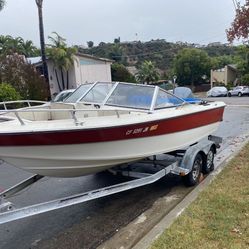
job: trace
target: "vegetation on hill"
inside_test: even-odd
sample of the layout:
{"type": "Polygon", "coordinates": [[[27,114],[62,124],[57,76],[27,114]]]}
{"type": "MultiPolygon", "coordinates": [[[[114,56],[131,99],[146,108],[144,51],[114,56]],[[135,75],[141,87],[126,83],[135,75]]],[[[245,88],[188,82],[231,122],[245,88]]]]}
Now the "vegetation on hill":
{"type": "MultiPolygon", "coordinates": [[[[94,42],[88,41],[88,48],[77,47],[80,52],[93,55],[99,57],[109,58],[119,63],[129,67],[133,67],[139,70],[145,61],[151,62],[154,65],[160,76],[159,79],[164,80],[172,79],[173,75],[178,74],[177,82],[181,84],[201,84],[210,78],[210,69],[218,69],[223,67],[228,64],[236,64],[240,59],[241,55],[238,55],[237,51],[237,47],[231,46],[227,44],[216,43],[205,46],[197,44],[191,44],[180,42],[174,43],[161,39],[153,40],[145,42],[138,41],[128,42],[121,42],[120,38],[116,38],[113,43],[108,43],[100,42],[98,46],[94,46],[94,42]],[[201,61],[201,64],[205,64],[204,68],[196,70],[196,67],[188,67],[188,68],[181,66],[176,67],[176,60],[181,56],[184,49],[189,49],[188,55],[195,60],[198,56],[194,59],[195,55],[193,55],[194,51],[199,51],[200,55],[206,54],[206,58],[202,61],[198,60],[197,66],[201,61]],[[188,75],[183,76],[189,68],[192,70],[188,75]],[[198,74],[193,80],[193,75],[198,74]]],[[[191,58],[187,59],[191,61],[191,58]]]]}
{"type": "Polygon", "coordinates": [[[134,66],[138,67],[145,61],[151,61],[155,66],[161,73],[169,73],[172,66],[173,60],[179,51],[185,48],[195,48],[197,47],[201,50],[205,51],[210,57],[215,58],[220,57],[231,58],[235,54],[236,48],[231,46],[223,45],[222,44],[214,46],[202,46],[194,44],[180,43],[176,43],[168,42],[163,39],[158,39],[145,42],[138,41],[130,42],[108,43],[101,42],[98,46],[92,46],[84,49],[84,48],[79,47],[79,50],[84,53],[93,55],[95,56],[108,58],[122,63],[126,66],[134,66]]]}

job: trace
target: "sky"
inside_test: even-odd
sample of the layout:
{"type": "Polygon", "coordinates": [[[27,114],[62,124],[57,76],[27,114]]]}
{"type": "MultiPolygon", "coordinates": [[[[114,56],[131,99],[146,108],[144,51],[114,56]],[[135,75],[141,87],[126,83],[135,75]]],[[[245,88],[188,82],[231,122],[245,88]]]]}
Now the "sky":
{"type": "MultiPolygon", "coordinates": [[[[230,27],[235,15],[234,0],[68,0],[43,0],[43,13],[46,44],[48,41],[47,37],[55,31],[67,40],[68,45],[86,45],[88,41],[93,41],[96,46],[101,42],[113,42],[114,39],[120,37],[121,41],[148,41],[154,39],[164,39],[170,42],[175,42],[179,41],[191,43],[196,43],[205,45],[212,42],[227,43],[225,30],[230,27]]],[[[6,0],[6,6],[0,13],[0,35],[10,35],[14,37],[20,36],[27,40],[32,40],[38,47],[39,43],[38,14],[35,0],[6,0]]]]}

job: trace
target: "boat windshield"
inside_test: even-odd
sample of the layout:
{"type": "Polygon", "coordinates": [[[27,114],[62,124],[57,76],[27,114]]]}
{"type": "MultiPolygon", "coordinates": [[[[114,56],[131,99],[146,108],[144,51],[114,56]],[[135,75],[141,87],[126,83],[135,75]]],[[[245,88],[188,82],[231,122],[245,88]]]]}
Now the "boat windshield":
{"type": "Polygon", "coordinates": [[[181,105],[185,102],[184,100],[177,97],[161,89],[159,89],[155,104],[154,109],[159,109],[169,107],[181,105]]]}
{"type": "Polygon", "coordinates": [[[99,82],[94,85],[87,94],[80,99],[80,101],[84,102],[95,103],[102,103],[105,99],[113,87],[115,83],[99,82]]]}
{"type": "Polygon", "coordinates": [[[115,106],[127,108],[133,108],[138,109],[151,110],[165,108],[180,105],[185,101],[162,89],[152,85],[147,85],[128,83],[102,82],[98,82],[94,84],[83,84],[74,91],[64,102],[71,103],[81,102],[98,104],[111,106],[115,106]]]}
{"type": "Polygon", "coordinates": [[[111,105],[125,107],[131,108],[150,109],[151,104],[154,92],[154,87],[148,86],[147,88],[145,85],[131,84],[119,83],[111,95],[108,99],[105,104],[107,105],[111,105]]]}
{"type": "Polygon", "coordinates": [[[134,84],[119,83],[105,103],[107,105],[124,107],[129,108],[133,108],[149,110],[170,107],[183,104],[182,103],[185,101],[167,92],[160,88],[155,96],[156,87],[154,86],[134,84]],[[155,100],[152,99],[155,98],[155,100]]]}
{"type": "Polygon", "coordinates": [[[78,87],[69,97],[64,100],[64,102],[69,103],[74,103],[78,101],[93,85],[93,83],[86,83],[88,84],[83,84],[78,87]]]}

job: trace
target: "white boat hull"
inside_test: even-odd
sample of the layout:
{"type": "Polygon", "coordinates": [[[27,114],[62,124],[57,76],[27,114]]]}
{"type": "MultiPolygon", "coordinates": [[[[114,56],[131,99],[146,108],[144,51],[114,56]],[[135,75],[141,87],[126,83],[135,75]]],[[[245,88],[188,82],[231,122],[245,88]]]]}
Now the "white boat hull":
{"type": "Polygon", "coordinates": [[[1,154],[1,158],[7,162],[24,170],[33,173],[47,176],[58,177],[74,177],[99,172],[107,169],[119,164],[135,161],[149,156],[172,151],[183,148],[198,141],[212,133],[217,129],[220,122],[216,122],[208,125],[192,129],[162,135],[138,138],[105,142],[90,143],[66,145],[47,145],[25,146],[16,146],[0,147],[1,154]]]}

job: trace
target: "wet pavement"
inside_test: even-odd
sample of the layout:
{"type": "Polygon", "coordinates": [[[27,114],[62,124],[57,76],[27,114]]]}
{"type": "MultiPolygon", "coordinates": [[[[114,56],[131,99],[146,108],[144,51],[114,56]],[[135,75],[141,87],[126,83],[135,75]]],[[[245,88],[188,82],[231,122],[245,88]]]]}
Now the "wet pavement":
{"type": "MultiPolygon", "coordinates": [[[[8,249],[17,248],[21,249],[34,248],[75,248],[95,248],[103,242],[114,235],[120,237],[120,241],[129,238],[133,238],[127,240],[127,248],[140,237],[157,222],[161,219],[163,215],[181,200],[191,189],[184,186],[180,178],[176,176],[167,176],[155,184],[89,202],[25,219],[5,224],[0,226],[0,248],[8,249]],[[124,229],[132,221],[137,223],[138,230],[124,229]],[[136,236],[129,235],[127,231],[133,231],[136,236]],[[154,212],[149,212],[152,208],[154,212]],[[144,217],[144,212],[148,212],[144,217]]],[[[11,199],[14,203],[18,203],[18,207],[35,203],[42,202],[76,193],[84,192],[93,189],[117,183],[124,180],[124,178],[116,177],[106,174],[98,174],[73,179],[45,178],[20,194],[11,199]]],[[[234,97],[230,98],[220,98],[218,99],[229,103],[225,111],[224,120],[216,134],[223,137],[224,140],[216,160],[220,161],[233,151],[233,147],[242,142],[245,137],[249,134],[249,97],[234,97]]],[[[7,164],[2,164],[0,167],[0,191],[30,175],[7,164]]]]}

